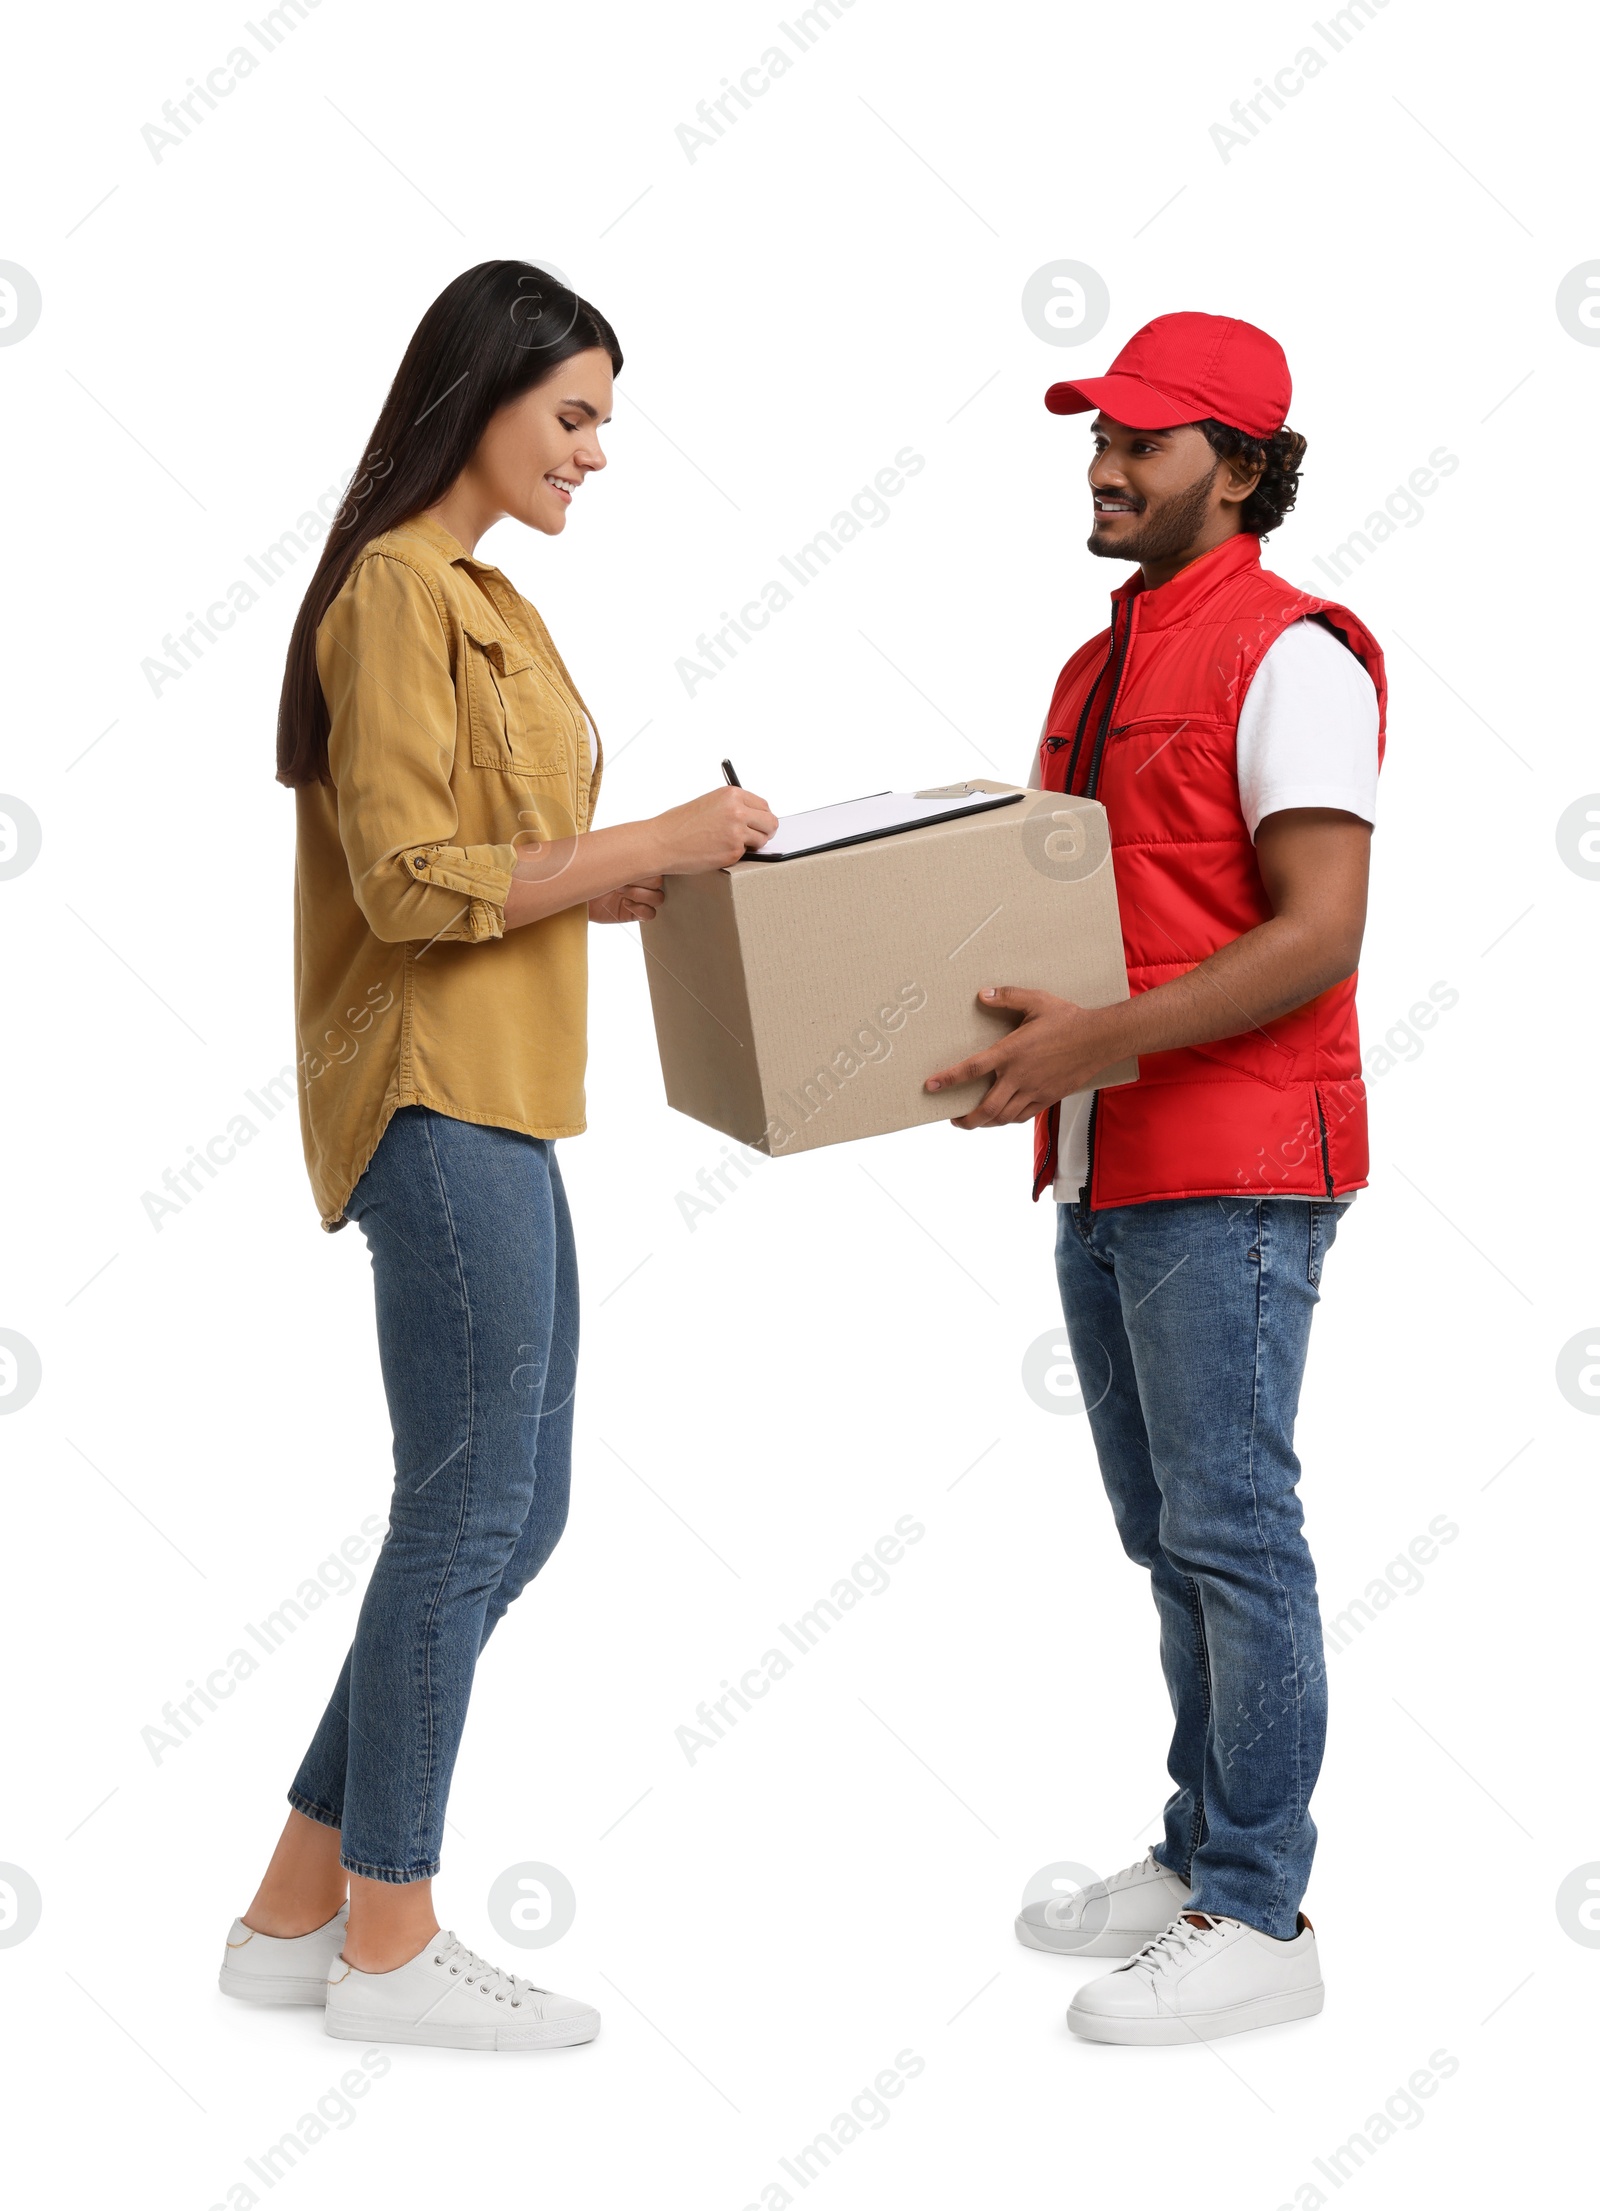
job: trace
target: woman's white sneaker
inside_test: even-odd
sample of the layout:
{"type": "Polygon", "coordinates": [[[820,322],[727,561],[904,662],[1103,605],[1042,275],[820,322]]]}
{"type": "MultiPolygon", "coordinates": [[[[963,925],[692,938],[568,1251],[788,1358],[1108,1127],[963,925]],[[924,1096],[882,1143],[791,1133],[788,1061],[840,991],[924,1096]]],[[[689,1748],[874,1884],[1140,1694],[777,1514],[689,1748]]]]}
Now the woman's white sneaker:
{"type": "Polygon", "coordinates": [[[336,1960],[329,1969],[324,2030],[335,2038],[480,2050],[523,2050],[580,2044],[594,2039],[600,2029],[600,2013],[588,2004],[535,1987],[531,1982],[491,1966],[447,1931],[436,1935],[416,1957],[386,1974],[365,1973],[336,1960]]]}
{"type": "Polygon", "coordinates": [[[1151,1851],[1140,1862],[1084,1887],[1070,1896],[1027,1904],[1015,1922],[1016,1937],[1024,1946],[1065,1955],[1127,1958],[1169,1925],[1173,1915],[1188,1899],[1190,1885],[1157,1861],[1151,1851]]]}
{"type": "Polygon", "coordinates": [[[218,1982],[222,1991],[241,2000],[261,2005],[322,2005],[325,2000],[327,1976],[343,1945],[348,1913],[346,1904],[323,1926],[296,1938],[275,1938],[248,1928],[241,1919],[235,1921],[228,1937],[218,1982]]]}
{"type": "Polygon", "coordinates": [[[1122,1966],[1084,1985],[1066,2015],[1070,2030],[1085,2039],[1127,2045],[1169,2045],[1220,2037],[1311,2016],[1322,2011],[1324,1996],[1314,1933],[1302,1914],[1294,1938],[1277,1941],[1235,1919],[1184,1913],[1122,1966]]]}

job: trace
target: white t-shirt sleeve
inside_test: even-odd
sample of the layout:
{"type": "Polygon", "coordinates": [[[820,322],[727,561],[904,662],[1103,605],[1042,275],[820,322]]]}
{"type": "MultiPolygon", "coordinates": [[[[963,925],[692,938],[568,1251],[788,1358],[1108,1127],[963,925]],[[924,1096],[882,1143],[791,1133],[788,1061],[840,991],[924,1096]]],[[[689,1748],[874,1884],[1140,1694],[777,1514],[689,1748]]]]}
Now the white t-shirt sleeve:
{"type": "Polygon", "coordinates": [[[1307,618],[1289,625],[1263,656],[1242,705],[1237,730],[1237,776],[1241,808],[1252,839],[1264,817],[1287,808],[1312,807],[1340,809],[1374,824],[1378,770],[1378,710],[1375,686],[1357,657],[1321,623],[1307,618]]]}

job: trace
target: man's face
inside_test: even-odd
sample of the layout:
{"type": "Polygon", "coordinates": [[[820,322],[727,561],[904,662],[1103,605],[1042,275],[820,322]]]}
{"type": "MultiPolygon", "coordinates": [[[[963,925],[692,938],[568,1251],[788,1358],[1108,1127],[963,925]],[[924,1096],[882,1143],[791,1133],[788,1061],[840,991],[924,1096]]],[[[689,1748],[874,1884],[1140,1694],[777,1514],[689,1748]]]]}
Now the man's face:
{"type": "Polygon", "coordinates": [[[1150,565],[1184,555],[1203,541],[1219,539],[1234,530],[1240,497],[1236,475],[1219,461],[1202,431],[1192,424],[1161,430],[1135,430],[1099,413],[1092,424],[1093,456],[1088,473],[1095,511],[1087,548],[1095,555],[1150,565]]]}

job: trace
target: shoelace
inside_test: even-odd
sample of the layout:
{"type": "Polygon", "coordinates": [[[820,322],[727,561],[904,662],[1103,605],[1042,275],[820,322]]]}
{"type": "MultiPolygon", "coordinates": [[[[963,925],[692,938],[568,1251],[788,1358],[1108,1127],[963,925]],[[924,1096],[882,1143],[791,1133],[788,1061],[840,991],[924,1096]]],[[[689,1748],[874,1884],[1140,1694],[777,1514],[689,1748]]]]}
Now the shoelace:
{"type": "MultiPolygon", "coordinates": [[[[1145,1879],[1152,1868],[1152,1854],[1148,1851],[1141,1860],[1104,1878],[1101,1885],[1109,1892],[1136,1879],[1145,1879]]],[[[1166,1869],[1157,1867],[1163,1874],[1166,1869]]]]}
{"type": "Polygon", "coordinates": [[[1163,1932],[1146,1943],[1121,1970],[1144,1972],[1153,1979],[1173,1965],[1183,1962],[1220,1932],[1224,1922],[1209,1918],[1203,1926],[1196,1926],[1180,1914],[1163,1932]]]}
{"type": "Polygon", "coordinates": [[[500,2001],[507,2001],[516,2009],[527,1999],[549,1993],[527,1980],[496,1967],[471,1950],[448,1930],[440,1937],[439,1947],[434,1953],[434,1963],[448,1965],[452,1971],[464,1974],[467,1986],[475,1986],[500,2001]]]}
{"type": "Polygon", "coordinates": [[[1072,1897],[1063,1901],[1059,1915],[1064,1923],[1069,1923],[1095,1902],[1135,1880],[1147,1878],[1151,1863],[1151,1854],[1147,1852],[1145,1858],[1084,1887],[1072,1897]]]}

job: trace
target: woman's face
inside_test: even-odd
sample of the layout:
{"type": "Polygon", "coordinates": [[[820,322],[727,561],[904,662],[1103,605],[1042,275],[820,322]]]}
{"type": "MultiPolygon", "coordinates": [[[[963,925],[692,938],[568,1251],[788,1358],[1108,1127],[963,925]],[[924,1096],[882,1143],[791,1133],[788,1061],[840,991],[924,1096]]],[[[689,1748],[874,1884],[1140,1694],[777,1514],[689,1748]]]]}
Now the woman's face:
{"type": "Polygon", "coordinates": [[[551,536],[563,531],[571,499],[588,475],[607,465],[597,432],[612,417],[613,379],[609,355],[601,349],[590,349],[569,358],[542,382],[494,413],[464,474],[491,508],[551,536]]]}

